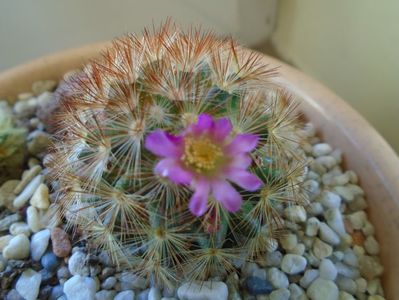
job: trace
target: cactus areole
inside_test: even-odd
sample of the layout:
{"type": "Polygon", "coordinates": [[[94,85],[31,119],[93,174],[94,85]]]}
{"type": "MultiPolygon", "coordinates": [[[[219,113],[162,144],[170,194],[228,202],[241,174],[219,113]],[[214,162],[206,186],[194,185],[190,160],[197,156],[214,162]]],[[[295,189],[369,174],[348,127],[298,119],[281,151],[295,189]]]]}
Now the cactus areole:
{"type": "Polygon", "coordinates": [[[218,38],[214,34],[194,29],[185,32],[168,22],[155,31],[144,31],[142,36],[129,35],[118,39],[96,60],[92,61],[80,72],[63,83],[59,113],[55,117],[57,126],[52,150],[47,163],[57,194],[54,217],[63,220],[70,226],[79,228],[80,238],[86,241],[86,246],[108,251],[117,267],[131,269],[161,286],[172,286],[182,280],[206,280],[208,277],[234,270],[233,262],[238,258],[251,260],[274,247],[276,235],[281,227],[280,212],[289,204],[307,200],[301,186],[306,170],[300,146],[301,136],[291,96],[272,81],[277,73],[276,69],[264,64],[260,56],[241,47],[231,38],[218,38]]]}

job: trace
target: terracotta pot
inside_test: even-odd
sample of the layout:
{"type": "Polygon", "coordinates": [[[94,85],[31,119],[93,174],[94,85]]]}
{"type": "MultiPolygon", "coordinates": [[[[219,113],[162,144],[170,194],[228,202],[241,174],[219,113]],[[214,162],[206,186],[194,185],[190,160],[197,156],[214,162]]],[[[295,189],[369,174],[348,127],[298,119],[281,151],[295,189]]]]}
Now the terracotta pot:
{"type": "MultiPolygon", "coordinates": [[[[317,128],[320,136],[327,142],[343,151],[345,167],[354,170],[359,176],[361,186],[365,190],[369,206],[369,214],[372,222],[375,226],[377,238],[381,244],[381,259],[385,269],[383,284],[387,299],[398,299],[399,289],[399,158],[387,143],[368,122],[363,119],[360,115],[341,99],[321,84],[297,70],[271,57],[264,56],[264,61],[273,66],[280,66],[280,80],[295,94],[302,98],[300,102],[300,109],[305,115],[317,128]]],[[[0,74],[0,99],[7,97],[12,102],[12,97],[20,92],[29,91],[34,81],[45,79],[60,79],[63,73],[69,70],[80,67],[83,63],[96,56],[109,43],[101,43],[70,50],[41,58],[7,71],[0,74]]]]}

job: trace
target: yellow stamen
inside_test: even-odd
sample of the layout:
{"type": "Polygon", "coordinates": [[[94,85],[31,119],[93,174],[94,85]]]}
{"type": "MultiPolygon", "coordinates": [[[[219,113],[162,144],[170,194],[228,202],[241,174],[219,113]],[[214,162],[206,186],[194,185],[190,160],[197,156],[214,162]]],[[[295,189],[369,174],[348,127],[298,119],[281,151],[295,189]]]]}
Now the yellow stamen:
{"type": "Polygon", "coordinates": [[[182,158],[185,164],[193,168],[199,173],[209,172],[214,170],[217,166],[223,156],[223,153],[221,147],[213,143],[209,138],[205,137],[201,137],[197,139],[190,137],[186,137],[185,139],[184,154],[182,158]]]}

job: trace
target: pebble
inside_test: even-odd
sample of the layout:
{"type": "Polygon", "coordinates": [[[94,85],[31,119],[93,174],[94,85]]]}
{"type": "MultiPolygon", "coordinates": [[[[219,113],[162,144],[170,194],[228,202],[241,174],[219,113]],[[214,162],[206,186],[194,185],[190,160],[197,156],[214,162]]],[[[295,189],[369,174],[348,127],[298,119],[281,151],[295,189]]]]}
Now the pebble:
{"type": "Polygon", "coordinates": [[[39,294],[39,288],[42,280],[41,275],[37,272],[31,269],[26,269],[21,275],[17,281],[15,287],[17,291],[24,299],[29,300],[36,300],[39,294]]]}
{"type": "Polygon", "coordinates": [[[306,220],[306,212],[303,206],[297,205],[293,205],[286,208],[285,207],[284,213],[287,219],[291,220],[291,221],[299,223],[300,222],[305,222],[306,220]]]}
{"type": "Polygon", "coordinates": [[[360,276],[359,270],[356,268],[352,267],[340,262],[337,262],[335,265],[336,268],[338,273],[339,274],[346,277],[353,279],[359,278],[360,276]]]}
{"type": "Polygon", "coordinates": [[[15,236],[15,235],[22,234],[26,235],[28,238],[31,234],[31,232],[29,226],[24,222],[18,222],[11,224],[11,226],[9,228],[10,233],[15,236]]]}
{"type": "Polygon", "coordinates": [[[62,296],[63,294],[63,286],[61,285],[57,285],[53,287],[50,294],[49,300],[55,300],[62,296]]]}
{"type": "Polygon", "coordinates": [[[68,266],[69,272],[73,275],[89,276],[89,268],[86,264],[86,254],[80,251],[76,251],[78,252],[73,253],[71,257],[69,258],[68,262],[68,266]]]}
{"type": "Polygon", "coordinates": [[[291,283],[288,288],[290,292],[290,300],[306,300],[307,298],[305,292],[301,287],[294,283],[291,283]]]}
{"type": "Polygon", "coordinates": [[[300,280],[299,282],[302,288],[308,288],[311,283],[319,276],[319,271],[315,269],[309,269],[307,270],[306,270],[303,276],[300,280]]]}
{"type": "Polygon", "coordinates": [[[42,168],[38,165],[36,166],[34,166],[27,170],[23,172],[21,181],[18,182],[18,183],[13,190],[13,193],[16,195],[20,194],[24,189],[27,185],[29,183],[42,171],[42,168]]]}
{"type": "Polygon", "coordinates": [[[150,291],[148,295],[148,300],[161,300],[161,293],[159,289],[155,287],[151,287],[150,291]]]}
{"type": "Polygon", "coordinates": [[[308,219],[306,223],[306,229],[305,231],[306,235],[312,237],[317,235],[319,229],[320,223],[320,222],[316,217],[312,217],[308,219]]]}
{"type": "Polygon", "coordinates": [[[280,238],[280,242],[283,249],[288,250],[292,250],[297,244],[297,236],[294,234],[290,233],[284,235],[280,238]]]}
{"type": "Polygon", "coordinates": [[[340,196],[330,191],[325,191],[321,194],[320,203],[327,208],[339,208],[341,204],[341,200],[342,201],[340,196]]]}
{"type": "Polygon", "coordinates": [[[290,291],[287,289],[277,289],[279,290],[275,290],[269,295],[269,299],[272,300],[289,300],[290,295],[290,291]]]}
{"type": "Polygon", "coordinates": [[[14,199],[13,204],[14,208],[19,208],[23,207],[33,194],[42,182],[43,180],[43,176],[41,175],[36,175],[38,176],[34,177],[18,196],[14,199]]]}
{"type": "Polygon", "coordinates": [[[372,236],[368,236],[364,242],[364,247],[367,253],[371,255],[378,255],[380,251],[379,245],[375,238],[372,236]]]}
{"type": "Polygon", "coordinates": [[[15,289],[11,289],[8,293],[5,299],[6,300],[24,300],[24,299],[15,289]]]}
{"type": "Polygon", "coordinates": [[[336,268],[332,261],[328,259],[322,259],[320,263],[319,268],[320,278],[327,279],[325,280],[330,280],[334,281],[336,278],[338,273],[336,268]]]}
{"type": "Polygon", "coordinates": [[[339,294],[339,300],[356,300],[353,296],[348,293],[344,291],[340,291],[339,294]]]}
{"type": "Polygon", "coordinates": [[[228,290],[227,286],[224,282],[212,281],[205,281],[198,283],[194,282],[190,283],[186,283],[179,287],[177,291],[177,295],[180,300],[213,300],[217,299],[220,300],[228,300],[228,290]]]}
{"type": "Polygon", "coordinates": [[[317,238],[316,238],[314,242],[312,250],[313,250],[313,254],[319,259],[322,259],[328,257],[332,254],[333,250],[333,248],[328,244],[324,242],[317,238]]]}
{"type": "Polygon", "coordinates": [[[1,253],[4,249],[9,243],[13,238],[15,236],[11,235],[5,235],[0,237],[0,251],[1,253]]]}
{"type": "Polygon", "coordinates": [[[150,291],[150,289],[145,289],[147,290],[142,291],[137,295],[136,300],[148,300],[148,295],[150,291]]]}
{"type": "Polygon", "coordinates": [[[315,162],[328,169],[332,169],[333,167],[337,165],[338,162],[337,161],[333,156],[325,155],[327,156],[320,156],[315,159],[315,162]]]}
{"type": "Polygon", "coordinates": [[[42,225],[41,217],[38,210],[34,207],[33,206],[29,206],[26,212],[26,215],[27,223],[32,232],[37,232],[44,228],[43,223],[42,225]]]}
{"type": "Polygon", "coordinates": [[[123,272],[117,275],[119,275],[119,281],[121,285],[121,290],[125,290],[142,289],[147,287],[148,283],[145,279],[131,272],[123,272]]]}
{"type": "Polygon", "coordinates": [[[113,276],[107,278],[102,282],[101,287],[102,289],[106,289],[107,290],[112,289],[115,285],[117,281],[117,279],[113,276]]]}
{"type": "Polygon", "coordinates": [[[31,253],[31,256],[34,261],[39,261],[46,250],[48,246],[50,237],[50,230],[46,229],[43,230],[38,232],[33,235],[31,239],[30,249],[31,253]]]}
{"type": "Polygon", "coordinates": [[[3,257],[9,260],[12,259],[24,259],[29,257],[30,251],[30,243],[28,238],[27,236],[23,234],[19,234],[11,239],[7,245],[3,250],[3,257]]]}
{"type": "Polygon", "coordinates": [[[96,293],[95,298],[97,300],[113,300],[117,292],[113,290],[101,290],[96,293]]]}
{"type": "Polygon", "coordinates": [[[53,80],[44,80],[40,81],[37,81],[32,84],[32,91],[35,95],[39,95],[44,93],[53,91],[57,86],[58,84],[58,82],[53,80]]]}
{"type": "Polygon", "coordinates": [[[6,216],[6,217],[0,219],[0,232],[3,231],[9,230],[10,225],[21,220],[21,215],[17,213],[6,216]]]}
{"type": "Polygon", "coordinates": [[[350,266],[357,267],[358,267],[359,263],[357,255],[356,255],[352,249],[347,249],[346,251],[345,249],[344,255],[342,259],[342,261],[346,264],[350,266]]]}
{"type": "MultiPolygon", "coordinates": [[[[60,263],[60,259],[51,252],[46,252],[41,258],[41,265],[47,270],[51,272],[52,272],[56,271],[60,263]]],[[[69,277],[70,275],[69,271],[66,267],[65,269],[67,269],[69,277]]],[[[61,270],[61,275],[63,269],[61,269],[57,270],[59,271],[61,270]]],[[[58,272],[57,271],[57,276],[58,274],[58,272]]],[[[65,278],[67,277],[62,277],[65,278]]]]}
{"type": "Polygon", "coordinates": [[[383,266],[373,257],[366,255],[364,255],[360,257],[359,262],[359,269],[362,276],[363,277],[368,280],[374,279],[376,277],[380,276],[383,272],[383,266]]]}
{"type": "Polygon", "coordinates": [[[338,208],[331,208],[326,211],[324,215],[328,225],[331,228],[341,237],[347,235],[344,224],[341,212],[338,208]]]}
{"type": "Polygon", "coordinates": [[[336,285],[333,281],[327,280],[321,278],[317,278],[316,280],[312,282],[312,283],[307,290],[307,294],[310,299],[313,300],[338,300],[339,295],[339,291],[336,285]]]}
{"type": "Polygon", "coordinates": [[[255,276],[250,276],[246,278],[246,285],[247,289],[251,295],[257,295],[268,294],[273,290],[273,286],[265,279],[267,278],[262,278],[255,276]]]}
{"type": "Polygon", "coordinates": [[[347,292],[352,295],[356,293],[357,289],[357,287],[356,282],[352,279],[342,276],[338,276],[335,282],[336,282],[337,285],[339,289],[347,292]]]}
{"type": "Polygon", "coordinates": [[[19,180],[8,180],[1,185],[0,190],[0,207],[4,206],[10,208],[12,207],[12,203],[16,196],[15,195],[13,191],[15,188],[20,182],[19,180]]]}
{"type": "Polygon", "coordinates": [[[126,291],[119,292],[115,297],[114,300],[131,300],[135,299],[135,295],[134,291],[130,290],[126,290],[126,291]]]}
{"type": "Polygon", "coordinates": [[[95,299],[96,289],[96,283],[94,279],[89,277],[84,277],[79,275],[75,275],[69,279],[65,282],[63,287],[63,291],[68,299],[79,300],[84,300],[95,299]]]}
{"type": "Polygon", "coordinates": [[[324,143],[321,143],[313,145],[313,155],[316,157],[327,155],[331,153],[333,149],[332,148],[329,144],[324,143]]]}
{"type": "Polygon", "coordinates": [[[299,255],[291,254],[286,254],[283,258],[281,265],[281,269],[286,273],[292,275],[300,273],[304,271],[306,267],[307,263],[306,259],[303,257],[299,255]]]}
{"type": "Polygon", "coordinates": [[[273,267],[268,270],[268,278],[271,284],[276,288],[287,288],[289,284],[289,282],[287,276],[286,277],[285,273],[274,267],[273,267]]]}
{"type": "Polygon", "coordinates": [[[325,223],[324,222],[320,222],[319,231],[319,236],[321,239],[322,240],[331,245],[337,245],[340,243],[340,239],[338,235],[325,223]]]}
{"type": "Polygon", "coordinates": [[[50,205],[49,198],[49,191],[48,186],[42,183],[39,186],[34,193],[30,201],[30,204],[35,207],[39,209],[48,209],[49,205],[50,205]]]}
{"type": "Polygon", "coordinates": [[[279,251],[275,251],[273,252],[267,252],[265,258],[265,263],[267,267],[275,267],[280,266],[282,259],[283,256],[281,252],[279,251]]]}
{"type": "Polygon", "coordinates": [[[68,234],[62,229],[58,227],[56,227],[52,229],[51,234],[52,246],[54,254],[59,257],[64,257],[68,256],[71,251],[72,248],[70,240],[68,234]]]}

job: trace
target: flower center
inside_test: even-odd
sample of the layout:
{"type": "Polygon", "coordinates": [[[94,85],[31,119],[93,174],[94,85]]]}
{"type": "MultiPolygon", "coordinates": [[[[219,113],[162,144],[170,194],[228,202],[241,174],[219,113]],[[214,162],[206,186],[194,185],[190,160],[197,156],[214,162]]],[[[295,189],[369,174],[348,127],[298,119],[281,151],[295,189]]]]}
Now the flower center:
{"type": "Polygon", "coordinates": [[[220,146],[216,145],[207,137],[203,137],[195,139],[191,137],[185,137],[184,154],[182,159],[186,165],[193,167],[198,173],[208,172],[213,170],[217,167],[218,163],[223,156],[222,150],[220,146]]]}

